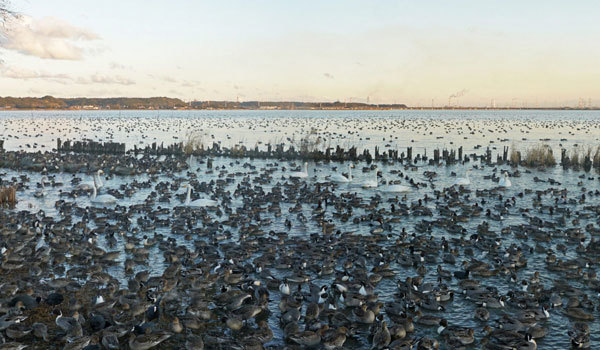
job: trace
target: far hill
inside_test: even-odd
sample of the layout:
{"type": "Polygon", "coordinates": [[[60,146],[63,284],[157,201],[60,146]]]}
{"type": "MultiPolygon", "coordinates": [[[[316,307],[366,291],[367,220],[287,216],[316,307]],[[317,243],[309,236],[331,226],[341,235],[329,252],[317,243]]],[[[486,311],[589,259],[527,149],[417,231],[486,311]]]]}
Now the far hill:
{"type": "Polygon", "coordinates": [[[0,97],[0,109],[53,109],[90,110],[109,109],[113,110],[140,109],[233,109],[262,110],[279,109],[283,110],[302,109],[310,109],[319,110],[323,109],[340,110],[353,110],[404,109],[408,107],[403,104],[381,104],[377,105],[353,102],[309,102],[287,101],[282,102],[258,101],[235,102],[229,101],[199,101],[185,102],[176,98],[161,97],[139,98],[118,97],[112,98],[57,98],[50,96],[45,96],[40,98],[32,97],[0,97]]]}

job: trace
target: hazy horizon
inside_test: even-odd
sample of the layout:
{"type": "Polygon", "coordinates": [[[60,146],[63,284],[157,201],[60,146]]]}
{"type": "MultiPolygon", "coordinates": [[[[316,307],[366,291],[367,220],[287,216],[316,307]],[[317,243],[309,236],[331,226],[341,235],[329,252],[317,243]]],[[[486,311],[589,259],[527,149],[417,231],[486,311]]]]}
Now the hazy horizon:
{"type": "Polygon", "coordinates": [[[600,37],[600,28],[595,24],[598,5],[588,0],[571,4],[560,2],[473,1],[441,2],[380,1],[375,3],[355,1],[304,2],[244,1],[186,3],[182,1],[162,3],[133,0],[125,3],[113,1],[96,2],[13,0],[10,8],[22,14],[21,19],[8,21],[0,46],[0,83],[2,96],[108,97],[123,96],[139,97],[166,96],[187,100],[334,101],[373,103],[403,103],[409,106],[438,107],[445,105],[515,107],[600,106],[597,63],[600,50],[592,44],[600,37]]]}

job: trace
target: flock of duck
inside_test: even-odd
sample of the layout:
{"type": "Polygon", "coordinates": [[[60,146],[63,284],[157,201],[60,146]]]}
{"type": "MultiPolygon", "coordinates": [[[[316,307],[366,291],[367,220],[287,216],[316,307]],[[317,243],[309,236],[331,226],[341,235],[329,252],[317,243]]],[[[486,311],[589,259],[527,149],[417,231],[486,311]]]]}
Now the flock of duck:
{"type": "MultiPolygon", "coordinates": [[[[72,155],[51,152],[35,154],[33,162],[45,164],[37,173],[14,168],[0,169],[0,185],[17,187],[18,207],[0,210],[0,349],[539,349],[597,348],[600,326],[594,321],[600,311],[600,282],[595,271],[600,253],[600,178],[594,173],[486,166],[476,162],[444,167],[391,164],[282,162],[270,160],[216,158],[208,165],[205,159],[143,156],[72,155]],[[120,168],[139,170],[122,176],[120,168]],[[62,171],[74,162],[76,171],[62,171]]],[[[0,160],[14,156],[0,151],[0,160]]]]}
{"type": "MultiPolygon", "coordinates": [[[[600,194],[595,176],[565,172],[551,178],[546,173],[487,167],[469,163],[452,168],[419,167],[385,164],[312,164],[278,164],[272,161],[215,159],[210,170],[204,160],[171,158],[163,161],[163,174],[117,178],[104,158],[105,167],[92,170],[94,156],[90,156],[90,175],[45,172],[21,174],[16,170],[2,172],[2,184],[19,188],[20,207],[0,210],[0,233],[2,281],[0,288],[0,349],[47,348],[82,349],[259,349],[266,348],[365,349],[476,349],[594,348],[600,284],[595,271],[600,245],[596,239],[600,234],[600,194]]],[[[61,157],[47,152],[48,163],[61,157]]]]}

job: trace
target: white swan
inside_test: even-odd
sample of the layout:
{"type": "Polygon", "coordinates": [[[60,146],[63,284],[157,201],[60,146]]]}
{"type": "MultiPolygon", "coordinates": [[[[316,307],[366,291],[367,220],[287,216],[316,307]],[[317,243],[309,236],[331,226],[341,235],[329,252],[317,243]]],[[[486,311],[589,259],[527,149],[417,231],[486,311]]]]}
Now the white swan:
{"type": "Polygon", "coordinates": [[[391,184],[393,185],[388,185],[380,188],[380,190],[385,192],[404,193],[411,192],[412,188],[408,186],[397,184],[391,184]]]}
{"type": "Polygon", "coordinates": [[[89,190],[93,190],[94,184],[96,184],[97,190],[101,189],[104,186],[101,179],[100,175],[104,173],[103,170],[99,169],[95,175],[94,173],[93,180],[94,181],[89,182],[81,183],[77,185],[76,189],[87,191],[89,190]]]}
{"type": "Polygon", "coordinates": [[[188,167],[193,170],[195,167],[196,169],[196,162],[194,157],[191,153],[188,159],[188,167]]]}
{"type": "Polygon", "coordinates": [[[503,172],[503,175],[499,181],[499,186],[507,188],[512,186],[512,184],[510,180],[507,172],[503,172]]]}
{"type": "Polygon", "coordinates": [[[214,207],[218,205],[218,202],[214,200],[207,198],[202,198],[192,201],[191,200],[191,196],[192,186],[190,185],[186,185],[184,186],[188,188],[186,199],[184,205],[190,207],[214,207]]]}
{"type": "Polygon", "coordinates": [[[290,172],[289,174],[289,178],[307,178],[308,176],[308,164],[306,161],[304,164],[304,171],[298,172],[290,172]]]}
{"type": "Polygon", "coordinates": [[[354,165],[350,164],[348,166],[348,172],[349,170],[348,177],[345,176],[340,173],[336,173],[332,175],[331,175],[330,179],[332,182],[343,183],[348,183],[352,181],[352,172],[351,170],[353,166],[354,165]]]}
{"type": "Polygon", "coordinates": [[[41,189],[37,190],[33,195],[34,197],[39,198],[46,196],[47,192],[45,190],[45,186],[44,182],[48,180],[47,177],[44,176],[41,180],[41,189]]]}
{"type": "Polygon", "coordinates": [[[465,177],[463,178],[458,178],[454,181],[453,186],[457,185],[460,186],[467,186],[471,184],[470,178],[469,177],[470,169],[468,169],[465,174],[465,177]]]}
{"type": "Polygon", "coordinates": [[[93,203],[104,204],[113,204],[117,202],[117,199],[113,196],[109,194],[107,194],[97,195],[96,180],[97,179],[94,179],[93,190],[93,194],[91,198],[91,202],[93,203]]]}
{"type": "Polygon", "coordinates": [[[366,180],[362,185],[363,188],[376,188],[378,185],[378,170],[379,169],[375,168],[375,178],[370,180],[366,180]]]}

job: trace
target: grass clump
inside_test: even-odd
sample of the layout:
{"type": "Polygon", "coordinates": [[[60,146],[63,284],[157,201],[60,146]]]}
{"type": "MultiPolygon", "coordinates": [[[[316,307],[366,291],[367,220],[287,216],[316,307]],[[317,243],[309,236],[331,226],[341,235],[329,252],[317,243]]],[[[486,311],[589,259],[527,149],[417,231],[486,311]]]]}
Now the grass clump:
{"type": "Polygon", "coordinates": [[[318,148],[322,141],[321,137],[318,136],[318,132],[316,128],[312,128],[309,132],[297,141],[293,141],[293,143],[298,149],[301,154],[307,154],[315,152],[318,148]]]}
{"type": "Polygon", "coordinates": [[[556,160],[553,154],[552,150],[550,146],[546,144],[538,144],[527,149],[526,153],[523,160],[523,165],[531,167],[550,167],[556,165],[556,160]]]}
{"type": "Polygon", "coordinates": [[[521,163],[521,152],[517,151],[517,150],[514,144],[512,145],[511,146],[511,151],[509,156],[509,160],[512,165],[515,166],[521,163]]]}
{"type": "Polygon", "coordinates": [[[0,188],[0,206],[5,207],[14,207],[17,202],[16,197],[16,188],[11,186],[9,187],[4,187],[0,188]]]}
{"type": "Polygon", "coordinates": [[[600,168],[600,146],[597,146],[595,150],[595,152],[592,158],[592,163],[594,168],[600,168]]]}
{"type": "Polygon", "coordinates": [[[183,150],[186,155],[189,155],[193,153],[198,150],[204,150],[204,142],[205,134],[201,132],[189,132],[184,143],[183,150]]]}

